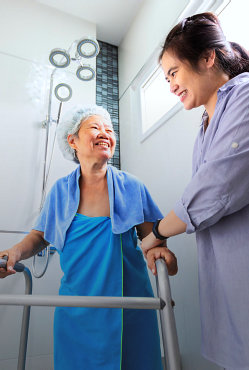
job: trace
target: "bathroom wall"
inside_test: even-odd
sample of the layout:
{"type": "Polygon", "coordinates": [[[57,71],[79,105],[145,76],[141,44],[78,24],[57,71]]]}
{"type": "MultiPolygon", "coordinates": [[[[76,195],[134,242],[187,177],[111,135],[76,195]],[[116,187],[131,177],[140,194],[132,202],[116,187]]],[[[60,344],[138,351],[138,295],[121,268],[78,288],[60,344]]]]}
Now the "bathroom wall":
{"type": "MultiPolygon", "coordinates": [[[[0,142],[0,231],[29,231],[38,213],[41,199],[42,181],[46,131],[41,124],[45,121],[48,110],[50,79],[53,68],[47,59],[52,48],[68,49],[73,42],[89,35],[96,37],[96,25],[68,15],[38,3],[34,0],[0,0],[0,12],[1,16],[0,29],[1,36],[0,45],[0,125],[1,129],[0,142]]],[[[32,307],[28,346],[27,370],[49,370],[53,368],[53,334],[53,308],[32,307]]],[[[16,369],[21,321],[22,307],[0,306],[0,369],[11,370],[16,369]]],[[[60,82],[69,83],[73,91],[72,99],[62,104],[62,115],[74,105],[84,102],[95,103],[96,81],[82,82],[75,75],[76,65],[72,64],[66,69],[57,71],[54,76],[53,89],[60,82]]],[[[57,294],[61,272],[57,253],[51,257],[47,273],[43,278],[34,280],[33,294],[57,294]]],[[[57,178],[62,176],[74,169],[75,165],[63,158],[55,144],[47,191],[57,178]]],[[[24,278],[21,273],[0,281],[0,294],[24,294],[24,278]]],[[[0,250],[6,249],[19,241],[24,235],[0,232],[0,250]]],[[[52,119],[56,121],[59,104],[52,91],[52,119]]],[[[55,123],[52,123],[48,157],[50,158],[55,123]]],[[[44,263],[44,257],[37,257],[37,270],[41,270],[44,263]]],[[[24,262],[31,268],[32,259],[24,262]]],[[[95,67],[96,60],[90,62],[95,67]]]]}

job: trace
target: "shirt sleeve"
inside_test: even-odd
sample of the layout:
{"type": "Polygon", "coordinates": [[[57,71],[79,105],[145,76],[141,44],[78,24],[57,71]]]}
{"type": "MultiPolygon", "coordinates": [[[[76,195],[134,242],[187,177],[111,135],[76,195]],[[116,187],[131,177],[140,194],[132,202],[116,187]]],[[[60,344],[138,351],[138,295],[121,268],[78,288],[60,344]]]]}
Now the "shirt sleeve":
{"type": "Polygon", "coordinates": [[[241,209],[249,204],[249,98],[249,84],[245,88],[239,89],[228,102],[226,107],[220,119],[219,125],[204,159],[202,163],[185,190],[182,197],[175,206],[174,210],[177,216],[187,224],[187,233],[191,233],[197,230],[202,230],[213,225],[223,217],[231,214],[241,209]]]}

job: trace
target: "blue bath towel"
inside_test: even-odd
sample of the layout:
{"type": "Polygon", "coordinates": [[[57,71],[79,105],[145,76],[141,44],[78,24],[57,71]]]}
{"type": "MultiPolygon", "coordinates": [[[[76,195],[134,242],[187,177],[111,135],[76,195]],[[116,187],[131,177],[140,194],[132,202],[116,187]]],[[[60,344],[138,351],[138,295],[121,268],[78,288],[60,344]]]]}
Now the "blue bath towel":
{"type": "MultiPolygon", "coordinates": [[[[107,178],[110,208],[110,214],[113,234],[119,234],[124,233],[133,227],[144,222],[153,222],[158,219],[163,217],[159,209],[152,199],[145,185],[134,176],[119,170],[112,166],[108,165],[107,172],[107,178]]],[[[59,252],[63,249],[66,233],[77,211],[80,199],[79,178],[81,174],[81,168],[79,165],[73,172],[57,181],[48,194],[42,210],[32,229],[44,231],[44,239],[55,247],[59,252]]]]}

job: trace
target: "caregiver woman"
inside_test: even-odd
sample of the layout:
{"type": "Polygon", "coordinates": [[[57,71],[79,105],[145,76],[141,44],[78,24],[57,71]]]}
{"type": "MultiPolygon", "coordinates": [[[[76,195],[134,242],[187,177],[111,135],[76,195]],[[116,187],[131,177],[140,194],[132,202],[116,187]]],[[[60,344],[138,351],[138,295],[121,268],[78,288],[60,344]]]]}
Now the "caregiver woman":
{"type": "Polygon", "coordinates": [[[200,130],[195,143],[193,155],[193,175],[181,198],[170,213],[160,221],[154,224],[153,231],[141,242],[144,254],[164,239],[182,233],[196,233],[198,250],[202,337],[202,353],[208,359],[227,369],[249,370],[249,72],[249,56],[239,45],[227,42],[216,16],[208,12],[188,17],[174,27],[167,37],[160,56],[161,64],[172,93],[176,94],[187,110],[203,105],[205,109],[200,130]]]}
{"type": "MultiPolygon", "coordinates": [[[[107,161],[113,156],[116,140],[109,114],[104,108],[97,106],[87,106],[75,111],[59,125],[58,142],[63,154],[67,159],[75,161],[79,166],[72,173],[56,182],[47,197],[41,213],[31,233],[20,243],[8,250],[0,253],[9,257],[7,273],[0,269],[0,277],[4,277],[12,272],[15,261],[29,257],[50,243],[56,247],[60,254],[61,267],[64,274],[61,281],[60,294],[65,295],[114,296],[153,296],[142,252],[137,246],[136,230],[142,238],[151,231],[153,223],[161,214],[144,185],[133,176],[107,165],[107,161]]],[[[147,310],[128,310],[105,308],[76,308],[58,307],[55,312],[54,329],[54,361],[56,370],[101,370],[162,370],[158,330],[155,311],[147,310]]],[[[169,273],[174,275],[177,271],[176,257],[165,247],[153,249],[149,260],[163,256],[167,261],[169,273]]]]}

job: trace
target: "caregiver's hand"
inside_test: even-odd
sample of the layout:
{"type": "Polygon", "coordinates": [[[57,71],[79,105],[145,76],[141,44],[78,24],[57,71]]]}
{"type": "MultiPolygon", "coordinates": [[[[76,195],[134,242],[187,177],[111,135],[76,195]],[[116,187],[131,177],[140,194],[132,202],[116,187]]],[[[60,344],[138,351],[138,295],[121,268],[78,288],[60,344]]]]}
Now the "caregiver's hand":
{"type": "Polygon", "coordinates": [[[165,244],[165,242],[156,238],[152,232],[146,236],[146,237],[142,239],[141,248],[144,255],[147,259],[147,254],[150,249],[155,247],[160,246],[163,244],[161,243],[165,244]]]}
{"type": "Polygon", "coordinates": [[[147,259],[147,263],[149,268],[155,276],[157,273],[155,261],[160,258],[164,259],[166,263],[169,275],[174,275],[178,272],[177,259],[174,253],[171,251],[166,247],[155,247],[150,249],[147,253],[146,257],[147,259]]]}

